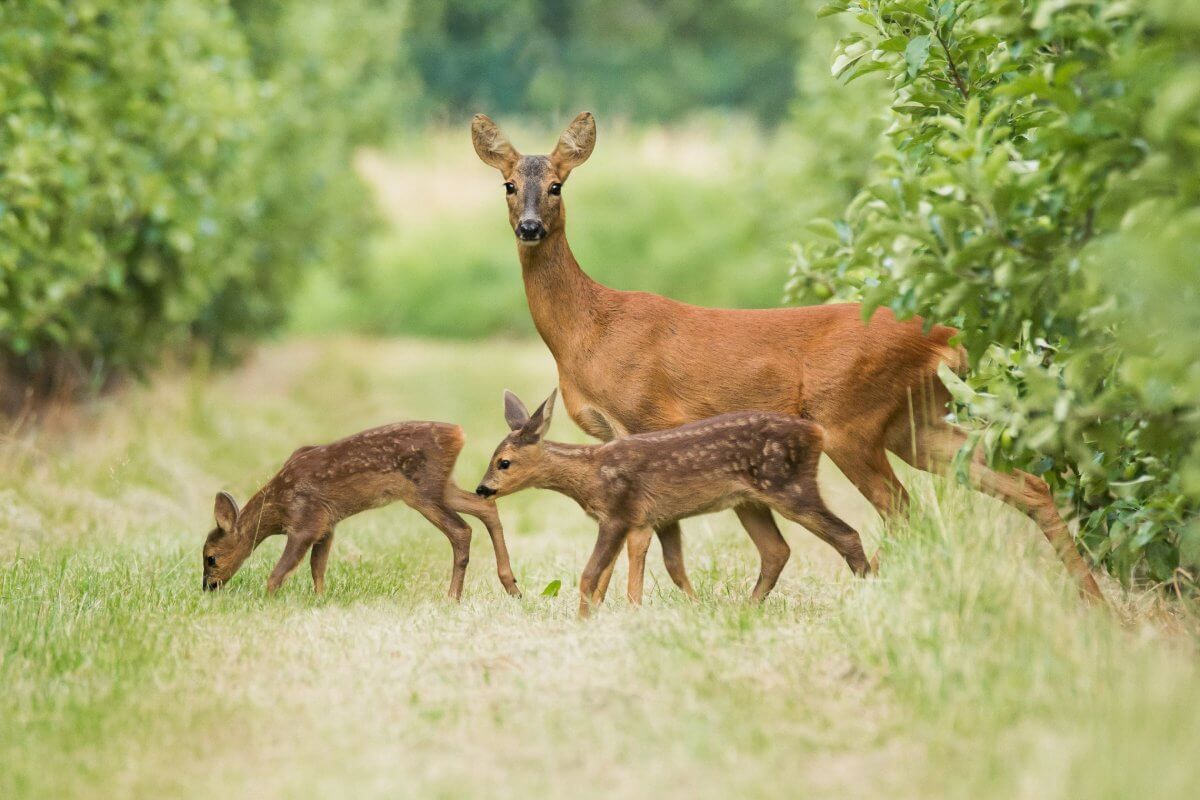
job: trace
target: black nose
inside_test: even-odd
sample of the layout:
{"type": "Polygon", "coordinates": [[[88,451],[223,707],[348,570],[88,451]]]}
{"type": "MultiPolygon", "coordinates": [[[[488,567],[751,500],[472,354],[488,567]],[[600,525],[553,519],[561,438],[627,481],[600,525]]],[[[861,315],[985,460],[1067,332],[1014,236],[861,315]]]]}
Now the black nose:
{"type": "Polygon", "coordinates": [[[516,229],[517,236],[522,240],[531,241],[537,240],[543,237],[545,231],[541,222],[536,220],[523,220],[518,225],[516,229]]]}
{"type": "Polygon", "coordinates": [[[220,582],[217,580],[207,580],[207,578],[204,582],[204,591],[212,591],[216,590],[220,588],[220,582]]]}
{"type": "Polygon", "coordinates": [[[496,491],[486,486],[481,484],[476,488],[476,494],[482,497],[488,497],[494,495],[496,491]]]}

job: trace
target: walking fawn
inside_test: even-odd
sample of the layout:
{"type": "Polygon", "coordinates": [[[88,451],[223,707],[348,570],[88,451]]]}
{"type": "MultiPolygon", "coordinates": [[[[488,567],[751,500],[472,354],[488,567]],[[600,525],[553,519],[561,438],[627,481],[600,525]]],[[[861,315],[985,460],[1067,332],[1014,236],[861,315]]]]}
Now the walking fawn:
{"type": "MultiPolygon", "coordinates": [[[[580,580],[580,617],[587,617],[592,604],[600,601],[600,581],[609,570],[627,536],[638,535],[648,543],[651,530],[693,516],[733,507],[741,517],[749,508],[769,518],[771,509],[800,524],[834,547],[858,576],[870,571],[858,533],[827,509],[820,496],[815,475],[823,441],[820,427],[799,417],[763,412],[730,413],[657,433],[635,435],[596,445],[571,445],[545,441],[553,409],[555,391],[531,416],[516,395],[505,393],[505,417],[512,431],[499,445],[476,493],[484,497],[499,497],[529,487],[552,489],[569,496],[600,524],[597,542],[580,580]]],[[[791,551],[776,527],[747,526],[761,559],[760,574],[751,598],[760,601],[771,591],[791,551]]],[[[645,549],[638,564],[630,563],[631,601],[640,602],[645,549]]]]}
{"type": "Polygon", "coordinates": [[[457,512],[473,515],[485,524],[494,547],[500,581],[511,596],[520,596],[509,562],[503,531],[495,505],[458,487],[450,475],[465,439],[460,426],[434,422],[403,422],[371,429],[326,445],[303,447],[295,451],[276,475],[239,510],[232,496],[223,491],[215,497],[216,527],[208,536],[203,549],[203,588],[215,590],[231,579],[258,544],[269,535],[286,534],[287,544],[268,581],[268,592],[274,594],[311,548],[311,568],[315,592],[323,592],[326,567],[337,522],[360,512],[402,501],[423,515],[446,535],[452,545],[454,561],[448,596],[459,600],[469,557],[471,530],[457,512]]]}
{"type": "MultiPolygon", "coordinates": [[[[726,412],[753,410],[805,416],[825,430],[824,451],[883,515],[901,510],[908,499],[887,458],[888,450],[919,469],[944,472],[966,441],[964,433],[944,420],[949,394],[937,375],[942,362],[959,371],[966,369],[965,351],[951,343],[958,331],[943,325],[925,327],[920,317],[901,322],[888,309],[879,309],[865,321],[859,304],[751,310],[701,308],[648,293],[617,291],[595,282],[582,271],[566,240],[563,189],[570,173],[589,158],[597,141],[595,119],[584,111],[567,127],[550,155],[521,155],[488,116],[477,114],[470,126],[474,148],[483,162],[501,171],[509,221],[516,237],[527,300],[535,326],[556,360],[565,407],[580,428],[600,439],[666,429],[726,412]]],[[[1024,471],[994,472],[977,452],[968,467],[972,485],[1023,511],[1036,522],[1084,593],[1095,600],[1103,596],[1058,512],[1048,482],[1024,471]]],[[[759,507],[750,507],[738,515],[751,535],[779,535],[772,517],[759,507]]],[[[678,547],[679,527],[671,523],[657,531],[664,546],[678,547]]]]}

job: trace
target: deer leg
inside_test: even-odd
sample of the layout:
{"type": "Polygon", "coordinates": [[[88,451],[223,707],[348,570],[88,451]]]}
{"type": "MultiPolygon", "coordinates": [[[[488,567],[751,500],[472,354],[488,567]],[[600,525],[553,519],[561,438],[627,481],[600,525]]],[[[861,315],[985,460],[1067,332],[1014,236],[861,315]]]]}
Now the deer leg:
{"type": "Polygon", "coordinates": [[[594,593],[593,600],[596,605],[602,604],[606,598],[607,593],[616,564],[617,558],[614,558],[603,571],[599,579],[594,593]]]}
{"type": "Polygon", "coordinates": [[[600,525],[598,537],[592,554],[581,576],[580,583],[580,604],[578,614],[581,619],[588,617],[595,600],[598,583],[603,572],[611,567],[628,532],[628,527],[625,523],[605,522],[600,525]]]}
{"type": "Polygon", "coordinates": [[[789,491],[771,499],[773,507],[786,517],[798,523],[832,546],[845,560],[855,574],[860,576],[870,573],[872,568],[865,555],[859,534],[827,508],[820,496],[816,480],[810,480],[795,486],[789,491]]]}
{"type": "Polygon", "coordinates": [[[686,573],[681,538],[681,525],[676,522],[657,530],[663,556],[664,564],[671,579],[689,598],[696,599],[696,594],[686,573]]]}
{"type": "Polygon", "coordinates": [[[627,598],[632,605],[640,605],[642,601],[645,571],[646,557],[654,531],[649,527],[633,528],[627,538],[628,570],[627,598]]]}
{"type": "Polygon", "coordinates": [[[468,524],[453,510],[442,504],[422,504],[412,506],[445,534],[452,547],[453,555],[452,574],[447,596],[456,602],[460,600],[465,578],[465,572],[469,562],[472,533],[468,524]]]}
{"type": "Polygon", "coordinates": [[[760,574],[751,594],[751,602],[761,602],[774,587],[782,570],[790,557],[790,549],[779,530],[771,514],[770,509],[765,506],[747,503],[735,507],[734,511],[760,554],[760,574]]]}
{"type": "MultiPolygon", "coordinates": [[[[985,465],[983,452],[976,452],[968,466],[970,482],[975,488],[1016,508],[1029,517],[1038,525],[1082,593],[1091,602],[1104,603],[1105,599],[1088,565],[1075,545],[1075,541],[1059,513],[1050,487],[1045,480],[1020,470],[1009,473],[998,472],[985,465]]],[[[966,440],[965,434],[947,425],[925,429],[912,463],[928,471],[946,471],[966,440]]]]}
{"type": "Polygon", "coordinates": [[[865,448],[860,445],[847,446],[833,441],[826,443],[825,451],[852,484],[860,491],[882,516],[886,517],[901,512],[907,507],[909,500],[907,492],[895,474],[886,457],[886,451],[883,447],[865,448]]]}
{"type": "Polygon", "coordinates": [[[513,574],[506,545],[503,529],[495,503],[487,501],[456,486],[450,486],[448,493],[449,505],[456,511],[474,516],[482,521],[490,537],[495,555],[499,580],[509,595],[518,598],[522,596],[513,574]]]}
{"type": "Polygon", "coordinates": [[[310,559],[310,565],[314,586],[314,591],[319,594],[324,592],[325,584],[325,574],[335,532],[331,529],[313,544],[310,559]]]}
{"type": "Polygon", "coordinates": [[[315,538],[302,532],[289,532],[286,545],[280,558],[268,579],[267,589],[269,595],[274,595],[286,579],[298,566],[309,549],[313,544],[315,538]]]}

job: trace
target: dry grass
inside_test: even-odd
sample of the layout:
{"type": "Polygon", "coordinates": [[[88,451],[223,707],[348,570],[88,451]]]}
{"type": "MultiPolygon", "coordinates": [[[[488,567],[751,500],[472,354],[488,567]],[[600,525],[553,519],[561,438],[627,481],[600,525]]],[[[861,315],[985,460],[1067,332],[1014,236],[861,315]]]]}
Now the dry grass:
{"type": "MultiPolygon", "coordinates": [[[[271,602],[262,593],[280,542],[269,542],[219,597],[199,592],[199,548],[217,488],[244,496],[296,446],[396,418],[437,418],[463,423],[469,438],[457,475],[471,484],[501,434],[500,389],[540,397],[554,381],[553,364],[539,345],[496,342],[454,345],[341,339],[271,346],[235,374],[168,376],[46,430],[21,430],[1,445],[0,649],[0,797],[93,796],[433,797],[542,795],[692,797],[828,796],[1097,797],[1183,796],[1200,776],[1188,750],[1200,737],[1195,625],[1186,610],[1149,596],[1116,595],[1117,615],[1083,610],[1029,524],[992,502],[907,475],[923,499],[912,518],[891,531],[829,470],[830,503],[885,547],[881,579],[855,582],[833,554],[797,527],[785,531],[795,553],[776,594],[760,609],[743,604],[756,566],[752,548],[729,514],[689,522],[684,544],[701,602],[684,602],[653,556],[647,606],[634,612],[618,597],[592,622],[575,622],[573,585],[592,542],[592,526],[575,506],[548,493],[527,492],[500,505],[524,600],[507,599],[495,577],[486,537],[478,536],[462,605],[443,601],[451,554],[443,538],[407,508],[390,508],[352,519],[339,528],[325,597],[313,597],[303,571],[271,602]],[[538,594],[553,579],[564,583],[558,598],[538,594]]],[[[558,438],[579,438],[564,416],[554,427],[558,438]]]]}

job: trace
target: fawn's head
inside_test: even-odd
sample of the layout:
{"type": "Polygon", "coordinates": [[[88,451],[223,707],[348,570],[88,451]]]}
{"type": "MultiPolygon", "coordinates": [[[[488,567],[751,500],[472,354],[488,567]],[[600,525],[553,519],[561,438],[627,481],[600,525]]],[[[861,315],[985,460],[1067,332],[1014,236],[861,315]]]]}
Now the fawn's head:
{"type": "Polygon", "coordinates": [[[214,510],[216,526],[207,536],[203,549],[203,587],[206,591],[218,589],[230,580],[253,550],[253,542],[238,532],[240,511],[234,498],[226,492],[216,494],[214,510]]]}
{"type": "Polygon", "coordinates": [[[546,456],[542,438],[549,429],[556,393],[555,389],[531,416],[520,399],[510,391],[505,391],[504,402],[505,417],[511,431],[495,450],[492,460],[476,491],[481,497],[498,497],[516,492],[529,486],[539,477],[546,456]]]}
{"type": "Polygon", "coordinates": [[[595,146],[596,134],[595,120],[591,112],[582,112],[564,131],[551,155],[524,156],[519,153],[490,118],[482,114],[475,115],[471,128],[473,145],[481,160],[501,172],[506,192],[510,223],[518,240],[522,245],[533,246],[564,226],[565,214],[561,198],[561,189],[571,171],[586,161],[595,146]]]}

